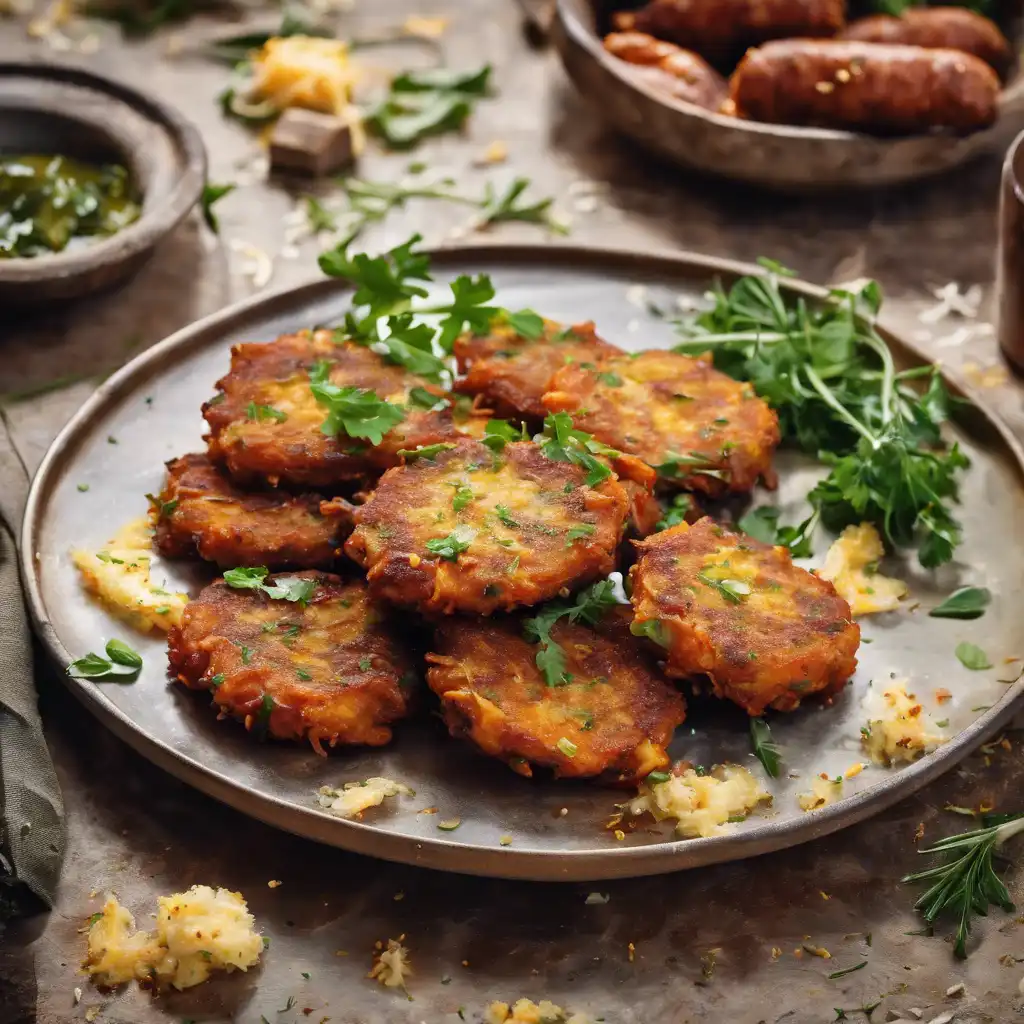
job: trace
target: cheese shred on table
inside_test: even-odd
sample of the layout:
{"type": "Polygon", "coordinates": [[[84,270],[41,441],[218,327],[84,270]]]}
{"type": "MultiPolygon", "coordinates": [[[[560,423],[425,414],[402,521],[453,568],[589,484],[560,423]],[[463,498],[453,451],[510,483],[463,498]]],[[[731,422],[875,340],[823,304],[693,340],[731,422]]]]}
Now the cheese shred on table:
{"type": "Polygon", "coordinates": [[[502,1002],[494,1002],[489,1006],[484,1019],[484,1024],[591,1024],[591,1019],[585,1015],[576,1013],[570,1014],[559,1006],[547,1000],[542,1000],[538,1005],[523,997],[512,1005],[502,1002]]]}
{"type": "Polygon", "coordinates": [[[906,680],[897,680],[890,683],[880,694],[870,693],[865,703],[869,711],[869,722],[861,729],[862,745],[873,761],[885,765],[903,761],[909,763],[948,740],[937,731],[938,728],[914,695],[906,691],[906,680]]]}
{"type": "Polygon", "coordinates": [[[215,971],[246,970],[257,963],[264,945],[262,936],[254,929],[254,919],[240,893],[197,884],[185,892],[158,898],[156,932],[137,931],[133,915],[112,896],[108,896],[102,912],[89,928],[87,957],[83,967],[98,986],[111,987],[135,980],[169,984],[178,989],[187,989],[204,981],[215,971]]]}
{"type": "Polygon", "coordinates": [[[884,576],[876,571],[877,562],[885,556],[884,546],[876,528],[869,523],[848,526],[830,547],[818,576],[833,583],[837,591],[849,604],[854,617],[895,610],[909,589],[902,581],[884,576]]]}

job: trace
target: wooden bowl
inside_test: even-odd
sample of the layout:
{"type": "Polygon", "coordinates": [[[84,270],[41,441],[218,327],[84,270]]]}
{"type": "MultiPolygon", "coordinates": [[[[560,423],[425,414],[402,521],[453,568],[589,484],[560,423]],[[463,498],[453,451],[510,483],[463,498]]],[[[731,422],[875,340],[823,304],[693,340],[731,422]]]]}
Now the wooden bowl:
{"type": "Polygon", "coordinates": [[[138,268],[159,241],[184,218],[200,198],[206,176],[206,154],[198,131],[176,111],[142,94],[110,80],[75,68],[38,64],[0,63],[0,154],[54,153],[95,162],[114,161],[125,166],[141,195],[142,211],[138,220],[113,235],[64,252],[23,258],[0,259],[0,302],[33,303],[74,298],[109,287],[138,268]]]}
{"type": "Polygon", "coordinates": [[[849,187],[862,188],[896,184],[941,173],[995,147],[1006,146],[1024,118],[1024,75],[1019,68],[1003,90],[999,121],[989,129],[964,137],[942,132],[910,137],[884,138],[843,131],[755,122],[721,115],[657,93],[633,73],[631,66],[605,52],[598,29],[598,17],[591,0],[557,0],[553,39],[569,75],[579,90],[616,128],[678,164],[707,173],[787,192],[811,192],[849,187]]]}

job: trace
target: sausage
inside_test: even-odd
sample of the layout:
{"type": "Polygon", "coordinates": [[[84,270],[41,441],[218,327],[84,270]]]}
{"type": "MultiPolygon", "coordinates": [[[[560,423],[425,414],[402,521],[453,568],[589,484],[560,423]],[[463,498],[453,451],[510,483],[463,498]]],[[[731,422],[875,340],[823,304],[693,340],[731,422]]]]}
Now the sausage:
{"type": "Polygon", "coordinates": [[[634,66],[634,76],[649,84],[653,90],[707,109],[717,110],[726,98],[728,89],[725,79],[698,55],[673,44],[640,32],[610,33],[604,40],[605,49],[614,56],[634,66]]]}
{"type": "Polygon", "coordinates": [[[1012,57],[1010,43],[995,23],[983,16],[961,7],[935,7],[931,8],[910,8],[900,17],[880,15],[863,18],[853,22],[839,34],[839,38],[867,42],[901,44],[936,49],[953,49],[972,54],[992,66],[1002,77],[1008,71],[1012,57]]]}
{"type": "Polygon", "coordinates": [[[694,51],[715,65],[737,58],[748,47],[771,39],[793,37],[825,37],[834,35],[845,23],[845,0],[651,0],[636,11],[619,12],[613,16],[613,24],[618,30],[644,32],[694,51]]]}
{"type": "Polygon", "coordinates": [[[765,122],[847,129],[876,134],[919,134],[938,127],[965,134],[987,127],[996,119],[1000,85],[994,70],[976,57],[955,50],[841,41],[779,40],[749,51],[731,77],[731,96],[739,116],[765,122]]]}

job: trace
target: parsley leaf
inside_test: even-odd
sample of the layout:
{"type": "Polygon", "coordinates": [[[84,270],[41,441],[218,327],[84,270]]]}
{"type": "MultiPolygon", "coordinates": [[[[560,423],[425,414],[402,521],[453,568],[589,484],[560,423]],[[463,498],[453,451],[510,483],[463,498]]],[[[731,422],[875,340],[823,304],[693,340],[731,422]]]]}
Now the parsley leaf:
{"type": "Polygon", "coordinates": [[[259,405],[254,401],[250,401],[247,407],[246,412],[247,418],[252,421],[263,422],[275,421],[276,422],[285,422],[288,418],[286,413],[270,405],[259,405]]]}
{"type": "Polygon", "coordinates": [[[927,614],[932,617],[972,620],[981,617],[991,601],[991,593],[987,588],[971,587],[964,587],[957,590],[927,614]]]}
{"type": "Polygon", "coordinates": [[[375,445],[380,444],[384,434],[405,418],[405,412],[401,407],[379,398],[374,391],[351,387],[342,387],[329,382],[330,364],[320,361],[310,371],[310,388],[318,403],[327,409],[328,415],[321,427],[322,434],[335,436],[341,433],[354,438],[365,438],[375,445]]]}
{"type": "Polygon", "coordinates": [[[550,414],[545,418],[543,434],[540,439],[541,452],[551,460],[571,463],[586,471],[585,485],[592,487],[611,476],[613,471],[606,463],[595,457],[595,453],[617,457],[620,453],[594,440],[590,434],[574,429],[571,416],[567,413],[550,414]]]}
{"type": "Polygon", "coordinates": [[[455,492],[452,503],[454,512],[458,513],[468,506],[474,499],[475,496],[471,488],[465,484],[460,482],[455,485],[455,492]]]}
{"type": "Polygon", "coordinates": [[[529,309],[524,309],[517,312],[506,311],[504,315],[505,322],[520,336],[530,340],[538,340],[544,336],[544,321],[540,315],[529,309]]]}
{"type": "Polygon", "coordinates": [[[552,233],[562,235],[570,234],[567,224],[555,217],[552,211],[553,200],[549,197],[534,202],[522,201],[523,194],[531,185],[530,179],[523,177],[516,177],[504,192],[498,193],[490,183],[486,183],[481,215],[477,221],[477,227],[481,228],[498,223],[515,221],[540,224],[552,233]]]}
{"type": "Polygon", "coordinates": [[[521,424],[518,430],[507,420],[491,419],[486,422],[482,443],[495,452],[501,452],[507,443],[530,440],[525,424],[521,424]]]}
{"type": "Polygon", "coordinates": [[[507,506],[499,503],[495,508],[495,512],[499,520],[506,526],[511,529],[518,529],[521,523],[515,520],[507,506]]]}
{"type": "Polygon", "coordinates": [[[452,302],[441,321],[438,343],[443,351],[450,353],[457,337],[466,329],[474,333],[485,333],[500,311],[498,307],[485,305],[495,297],[495,290],[489,276],[482,274],[474,278],[467,275],[461,275],[451,282],[452,302]]]}
{"type": "Polygon", "coordinates": [[[67,674],[73,678],[81,678],[99,681],[114,681],[133,682],[138,676],[143,665],[143,659],[137,652],[121,640],[113,638],[104,646],[107,657],[90,652],[85,656],[68,665],[67,674]]]}
{"type": "Polygon", "coordinates": [[[731,579],[720,579],[708,576],[705,570],[697,573],[697,579],[706,586],[718,592],[728,603],[739,604],[750,594],[751,589],[748,583],[731,579]]]}
{"type": "Polygon", "coordinates": [[[540,645],[534,660],[548,686],[561,686],[567,683],[565,653],[561,646],[551,638],[551,630],[563,616],[570,623],[581,621],[591,626],[596,625],[607,611],[619,603],[616,598],[614,585],[611,580],[602,580],[579,592],[573,602],[550,602],[540,607],[536,615],[522,620],[525,639],[540,645]]]}
{"type": "Polygon", "coordinates": [[[770,777],[775,778],[779,777],[781,758],[780,751],[772,736],[770,728],[763,718],[751,717],[750,722],[750,731],[754,754],[762,764],[766,772],[770,777]]]}
{"type": "Polygon", "coordinates": [[[964,641],[957,645],[955,653],[959,661],[967,668],[973,671],[987,670],[992,667],[992,663],[983,649],[972,643],[964,641]]]}
{"type": "Polygon", "coordinates": [[[217,184],[205,182],[201,197],[201,208],[204,221],[212,232],[219,235],[219,222],[213,208],[218,201],[236,189],[237,185],[233,183],[217,184]]]}
{"type": "Polygon", "coordinates": [[[423,446],[411,450],[407,449],[399,449],[397,454],[405,459],[408,464],[419,459],[425,459],[429,461],[434,461],[439,454],[456,446],[452,443],[439,442],[431,445],[423,446]]]}
{"type": "Polygon", "coordinates": [[[695,508],[695,502],[691,495],[681,492],[674,496],[670,507],[664,511],[662,518],[658,521],[655,527],[655,532],[659,532],[687,521],[687,517],[695,508]]]}
{"type": "Polygon", "coordinates": [[[302,579],[292,576],[275,576],[272,584],[265,583],[269,573],[267,567],[240,567],[226,571],[223,575],[224,583],[235,589],[247,589],[260,591],[272,599],[307,604],[315,592],[315,581],[310,579],[302,579]]]}
{"type": "Polygon", "coordinates": [[[583,524],[571,528],[567,534],[565,546],[570,546],[577,540],[586,538],[592,536],[596,529],[594,525],[590,524],[583,524]]]}
{"type": "Polygon", "coordinates": [[[439,555],[443,560],[457,562],[459,554],[467,550],[476,535],[476,530],[466,525],[458,525],[447,537],[430,539],[426,543],[427,550],[434,554],[439,555]]]}

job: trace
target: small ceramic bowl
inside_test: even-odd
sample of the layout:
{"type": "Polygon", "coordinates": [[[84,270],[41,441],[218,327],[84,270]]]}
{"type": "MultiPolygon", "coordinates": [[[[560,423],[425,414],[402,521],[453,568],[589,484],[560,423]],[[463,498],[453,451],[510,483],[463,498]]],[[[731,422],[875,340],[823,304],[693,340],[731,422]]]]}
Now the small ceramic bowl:
{"type": "MultiPolygon", "coordinates": [[[[678,164],[696,170],[781,191],[799,193],[892,185],[926,177],[951,169],[984,152],[1005,146],[1024,122],[1024,72],[1020,67],[1006,84],[1001,98],[999,121],[989,129],[962,137],[942,132],[908,137],[884,138],[844,131],[755,122],[719,114],[657,93],[635,74],[635,68],[604,51],[600,32],[608,4],[603,0],[557,0],[553,38],[567,71],[577,88],[614,127],[678,164]]],[[[625,0],[611,6],[625,8],[637,5],[625,0]]]]}
{"type": "Polygon", "coordinates": [[[110,80],[75,68],[40,64],[0,63],[0,154],[58,154],[95,163],[111,161],[124,165],[141,197],[142,212],[138,220],[114,234],[62,252],[31,257],[0,259],[0,302],[35,303],[79,297],[109,287],[137,269],[160,240],[184,218],[200,198],[206,176],[206,153],[197,129],[174,110],[145,95],[110,80]]]}

